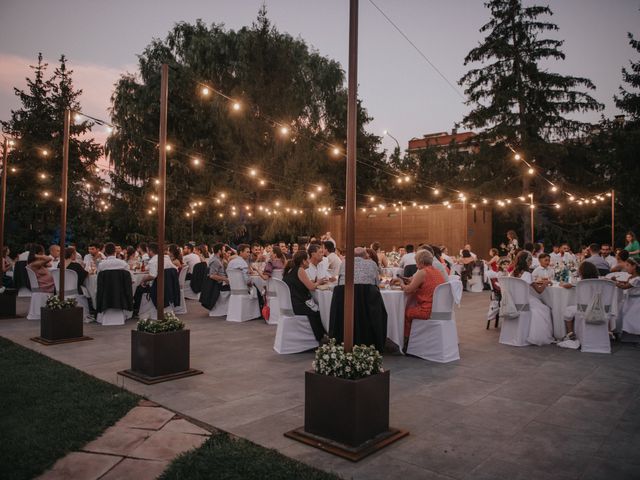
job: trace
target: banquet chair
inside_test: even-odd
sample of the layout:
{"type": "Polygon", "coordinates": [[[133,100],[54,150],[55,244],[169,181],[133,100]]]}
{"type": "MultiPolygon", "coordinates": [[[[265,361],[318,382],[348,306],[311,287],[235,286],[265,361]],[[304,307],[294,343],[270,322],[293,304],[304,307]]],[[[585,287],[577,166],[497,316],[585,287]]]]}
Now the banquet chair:
{"type": "Polygon", "coordinates": [[[433,296],[432,312],[429,319],[417,319],[412,320],[410,335],[407,350],[407,354],[438,363],[447,363],[460,359],[457,330],[453,308],[454,301],[450,283],[444,283],[436,287],[433,296]]]}
{"type": "Polygon", "coordinates": [[[273,269],[271,274],[272,278],[275,278],[279,280],[282,280],[283,278],[284,269],[273,269]]]}
{"type": "Polygon", "coordinates": [[[518,318],[501,318],[502,322],[499,340],[499,343],[514,346],[527,346],[531,344],[527,341],[532,319],[532,314],[530,308],[530,287],[528,283],[520,278],[510,277],[501,277],[498,279],[502,294],[503,301],[506,295],[510,295],[519,313],[518,318]]]}
{"type": "Polygon", "coordinates": [[[581,351],[591,353],[611,353],[611,349],[609,335],[609,325],[611,318],[613,304],[616,300],[616,287],[614,283],[605,279],[585,279],[578,282],[576,286],[576,303],[575,326],[575,333],[581,345],[581,351]],[[601,301],[601,304],[607,318],[604,322],[596,324],[586,322],[586,312],[590,304],[599,293],[601,301]]]}
{"type": "Polygon", "coordinates": [[[315,337],[308,318],[306,315],[297,315],[293,312],[289,287],[281,280],[271,278],[272,286],[279,300],[280,317],[278,322],[274,344],[274,350],[280,354],[292,354],[307,351],[318,347],[318,342],[315,337]]]}
{"type": "Polygon", "coordinates": [[[417,271],[417,266],[418,265],[414,264],[412,265],[408,265],[404,267],[403,272],[403,276],[409,278],[407,277],[412,277],[417,271]]]}
{"type": "Polygon", "coordinates": [[[120,325],[124,325],[126,320],[132,317],[133,313],[133,302],[132,279],[131,274],[128,270],[120,269],[105,270],[98,273],[97,281],[96,302],[96,309],[97,313],[96,322],[104,326],[120,325]]]}
{"type": "Polygon", "coordinates": [[[280,313],[279,300],[276,289],[275,290],[273,279],[276,277],[271,277],[267,282],[267,289],[266,294],[269,307],[269,318],[267,322],[270,325],[277,325],[280,317],[280,313]]]}
{"type": "Polygon", "coordinates": [[[209,312],[209,317],[218,317],[227,316],[229,307],[229,301],[231,292],[227,290],[228,291],[221,291],[215,305],[209,312]]]}
{"type": "Polygon", "coordinates": [[[463,290],[463,285],[460,277],[456,275],[451,275],[448,283],[450,283],[455,304],[459,306],[461,302],[463,290]]]}
{"type": "Polygon", "coordinates": [[[180,289],[180,293],[181,299],[180,306],[175,308],[175,314],[187,314],[186,300],[185,295],[185,286],[186,276],[188,272],[188,267],[184,266],[180,271],[178,278],[180,289]]]}
{"type": "Polygon", "coordinates": [[[41,316],[41,307],[45,307],[47,299],[52,295],[50,293],[42,292],[39,286],[35,272],[27,266],[26,271],[30,286],[31,295],[28,313],[26,318],[29,320],[40,320],[41,316]]]}
{"type": "MultiPolygon", "coordinates": [[[[65,290],[64,294],[65,298],[75,298],[78,305],[82,307],[83,311],[83,319],[86,320],[90,313],[88,299],[84,296],[78,294],[78,280],[77,273],[72,270],[65,269],[65,290]]],[[[60,270],[56,268],[51,270],[51,274],[53,278],[56,291],[59,296],[60,292],[60,270]]]]}
{"type": "MultiPolygon", "coordinates": [[[[174,312],[174,310],[180,303],[180,291],[179,287],[178,274],[176,268],[168,268],[164,270],[164,312],[174,312]]],[[[151,293],[142,297],[140,308],[138,315],[140,319],[149,319],[157,320],[156,295],[157,284],[154,278],[151,287],[151,293]]]]}
{"type": "Polygon", "coordinates": [[[483,264],[480,262],[476,262],[476,264],[473,268],[471,272],[471,279],[469,279],[467,283],[468,285],[468,290],[471,292],[478,293],[484,291],[484,277],[482,269],[477,263],[483,264]]]}
{"type": "Polygon", "coordinates": [[[226,321],[243,322],[260,317],[260,311],[258,298],[250,296],[248,288],[243,278],[242,271],[232,269],[227,271],[230,285],[230,294],[226,321]]]}
{"type": "Polygon", "coordinates": [[[640,335],[640,287],[634,287],[625,291],[619,320],[621,332],[625,332],[634,335],[640,335]]]}
{"type": "Polygon", "coordinates": [[[28,275],[26,270],[27,262],[23,260],[16,262],[14,266],[14,274],[13,278],[14,284],[14,288],[18,289],[18,297],[30,297],[31,295],[30,283],[28,275]]]}

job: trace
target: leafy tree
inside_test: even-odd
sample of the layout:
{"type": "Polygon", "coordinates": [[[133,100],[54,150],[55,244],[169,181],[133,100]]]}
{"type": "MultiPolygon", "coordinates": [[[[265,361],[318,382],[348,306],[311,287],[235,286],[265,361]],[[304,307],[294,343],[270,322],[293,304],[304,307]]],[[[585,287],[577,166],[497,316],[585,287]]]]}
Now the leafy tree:
{"type": "MultiPolygon", "coordinates": [[[[623,82],[628,84],[629,88],[635,89],[636,91],[630,91],[621,86],[619,89],[620,96],[614,96],[616,106],[620,109],[629,114],[631,121],[637,123],[640,119],[640,93],[636,90],[640,89],[640,60],[630,62],[630,71],[623,67],[622,72],[623,82]]],[[[634,39],[634,36],[628,32],[629,44],[638,52],[640,52],[640,41],[634,39]]]]}
{"type": "MultiPolygon", "coordinates": [[[[177,240],[189,237],[192,217],[195,237],[214,238],[292,238],[298,234],[318,231],[322,215],[316,209],[344,196],[344,154],[333,155],[331,145],[337,145],[343,153],[346,134],[346,95],[344,73],[339,64],[310,49],[304,41],[279,32],[271,25],[263,7],[254,25],[235,31],[216,25],[178,23],[163,40],[154,40],[140,56],[138,74],[121,77],[112,98],[112,120],[117,129],[107,142],[107,152],[115,167],[114,183],[120,194],[115,206],[116,212],[131,212],[113,231],[118,234],[153,232],[153,197],[156,191],[160,72],[161,63],[170,64],[168,137],[173,149],[168,155],[167,206],[167,237],[177,240]],[[233,102],[222,96],[201,94],[205,85],[239,101],[241,110],[233,110],[233,102]],[[280,129],[283,124],[290,128],[292,134],[282,136],[280,129]],[[267,216],[266,207],[279,211],[267,216]],[[293,215],[294,210],[304,209],[304,214],[293,215]],[[198,156],[199,164],[194,166],[193,156],[198,156]]],[[[383,165],[383,155],[376,151],[380,139],[361,130],[358,139],[358,155],[364,166],[359,169],[358,181],[361,192],[376,179],[376,168],[383,165]]],[[[359,108],[360,127],[370,120],[364,109],[359,108]]]]}
{"type": "MultiPolygon", "coordinates": [[[[67,61],[64,55],[60,57],[58,66],[51,77],[46,77],[47,64],[39,53],[37,64],[33,66],[34,78],[27,78],[27,90],[13,88],[21,103],[21,108],[12,110],[10,120],[1,122],[3,132],[17,139],[17,145],[10,153],[9,160],[10,168],[7,189],[7,236],[10,244],[21,247],[26,242],[38,241],[46,244],[59,240],[60,204],[60,191],[62,167],[63,118],[65,109],[69,108],[76,112],[81,110],[79,99],[83,91],[73,88],[72,71],[67,69],[67,61]]],[[[104,182],[96,175],[95,166],[102,153],[102,147],[88,137],[93,123],[86,121],[73,123],[70,128],[68,195],[68,240],[84,243],[104,233],[104,219],[98,211],[100,207],[96,195],[87,193],[87,185],[93,186],[95,192],[99,192],[104,182]]]]}

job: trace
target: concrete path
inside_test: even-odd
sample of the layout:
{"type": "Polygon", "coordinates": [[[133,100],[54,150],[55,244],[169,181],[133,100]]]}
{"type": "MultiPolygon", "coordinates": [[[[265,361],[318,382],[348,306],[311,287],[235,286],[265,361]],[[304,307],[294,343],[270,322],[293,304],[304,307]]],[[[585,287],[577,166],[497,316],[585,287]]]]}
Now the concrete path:
{"type": "MultiPolygon", "coordinates": [[[[311,367],[312,353],[282,356],[272,350],[275,328],[257,320],[238,324],[210,318],[198,303],[188,301],[189,314],[182,316],[191,331],[192,367],[203,370],[205,374],[149,387],[127,379],[123,386],[175,411],[240,436],[346,478],[366,479],[389,478],[449,479],[599,479],[640,478],[640,356],[640,348],[618,344],[611,355],[586,354],[553,346],[516,348],[498,344],[499,330],[486,330],[487,293],[465,293],[462,308],[456,312],[462,360],[444,365],[406,357],[385,356],[385,367],[391,370],[391,425],[411,431],[410,436],[357,464],[351,463],[285,438],[283,432],[303,425],[304,371],[311,367]]],[[[102,327],[91,323],[84,330],[94,341],[45,347],[28,340],[38,333],[39,323],[21,320],[0,320],[0,335],[117,385],[124,382],[115,372],[130,367],[130,332],[133,322],[121,327],[102,327]]],[[[26,312],[26,304],[22,298],[19,311],[26,312]]]]}
{"type": "Polygon", "coordinates": [[[78,452],[73,452],[61,459],[47,472],[40,476],[38,480],[66,480],[70,479],[87,480],[117,480],[122,479],[153,480],[160,476],[172,459],[184,452],[202,445],[210,435],[209,431],[203,429],[152,402],[144,400],[114,425],[106,430],[100,437],[86,445],[78,452]]]}

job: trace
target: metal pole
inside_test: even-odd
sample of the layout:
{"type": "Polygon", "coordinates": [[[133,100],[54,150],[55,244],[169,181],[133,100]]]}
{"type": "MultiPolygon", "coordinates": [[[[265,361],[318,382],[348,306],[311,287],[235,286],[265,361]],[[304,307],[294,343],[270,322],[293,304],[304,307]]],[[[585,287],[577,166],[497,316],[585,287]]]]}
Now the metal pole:
{"type": "Polygon", "coordinates": [[[166,150],[167,128],[168,94],[168,64],[163,64],[161,68],[160,120],[159,145],[159,179],[160,183],[159,187],[158,216],[158,270],[156,279],[157,295],[157,316],[158,320],[164,320],[164,248],[165,226],[166,190],[166,150]]]}
{"type": "Polygon", "coordinates": [[[534,196],[532,192],[531,194],[529,194],[531,200],[530,209],[531,238],[531,242],[534,243],[535,242],[534,229],[534,196]]]}
{"type": "Polygon", "coordinates": [[[615,250],[615,190],[612,189],[611,194],[611,248],[615,250]]]}
{"type": "Polygon", "coordinates": [[[66,239],[67,211],[68,170],[69,150],[70,123],[71,113],[71,109],[66,109],[64,113],[63,134],[62,178],[62,182],[61,193],[62,197],[61,216],[60,246],[59,265],[58,264],[60,279],[60,290],[58,293],[60,299],[64,301],[65,289],[65,260],[64,255],[66,239]]]}
{"type": "Polygon", "coordinates": [[[403,205],[401,201],[400,204],[400,227],[401,239],[401,243],[405,244],[404,243],[403,222],[403,205]]]}
{"type": "Polygon", "coordinates": [[[463,200],[463,207],[464,227],[464,244],[466,245],[468,242],[468,221],[466,205],[466,200],[467,199],[463,200]]]}
{"type": "Polygon", "coordinates": [[[6,197],[7,174],[8,170],[8,156],[9,148],[8,139],[9,138],[5,137],[4,142],[4,147],[2,179],[2,192],[0,208],[0,256],[2,256],[1,261],[3,266],[4,260],[3,250],[4,248],[4,223],[5,219],[6,197]]]}
{"type": "Polygon", "coordinates": [[[353,345],[354,299],[354,263],[356,200],[356,150],[358,126],[357,121],[357,72],[358,50],[358,0],[350,0],[349,33],[348,95],[347,144],[345,222],[346,252],[344,306],[344,348],[345,352],[351,352],[353,345]]]}

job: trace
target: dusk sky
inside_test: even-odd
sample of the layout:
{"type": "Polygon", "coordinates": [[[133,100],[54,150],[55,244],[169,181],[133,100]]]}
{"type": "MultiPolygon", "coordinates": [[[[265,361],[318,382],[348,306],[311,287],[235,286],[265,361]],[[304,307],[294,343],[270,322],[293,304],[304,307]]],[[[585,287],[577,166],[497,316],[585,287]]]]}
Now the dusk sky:
{"type": "MultiPolygon", "coordinates": [[[[11,109],[19,105],[11,87],[23,87],[38,53],[42,51],[52,70],[62,52],[69,58],[76,86],[85,90],[81,100],[84,112],[107,119],[107,110],[114,83],[121,73],[136,71],[137,56],[153,38],[164,38],[175,22],[201,19],[208,23],[224,23],[228,29],[237,29],[254,21],[263,0],[186,0],[182,2],[159,0],[56,0],[2,0],[0,7],[0,119],[8,119],[11,109]]],[[[368,128],[378,134],[387,128],[405,149],[410,138],[433,132],[449,130],[468,110],[459,94],[436,73],[381,15],[368,0],[360,0],[359,96],[374,119],[368,128]]],[[[640,0],[553,0],[549,4],[555,15],[550,19],[560,27],[554,38],[565,40],[566,61],[549,64],[550,70],[590,78],[596,85],[595,98],[606,105],[605,116],[611,117],[617,113],[612,98],[621,82],[621,69],[637,54],[628,44],[627,31],[640,38],[640,0]]],[[[490,15],[481,0],[374,0],[455,86],[467,69],[463,64],[464,56],[483,38],[478,31],[490,15]]],[[[267,0],[268,15],[279,30],[303,39],[323,55],[340,61],[346,71],[348,42],[348,0],[267,0]]],[[[387,137],[383,143],[389,150],[396,144],[387,137]]],[[[581,119],[598,120],[599,113],[581,119]]]]}

